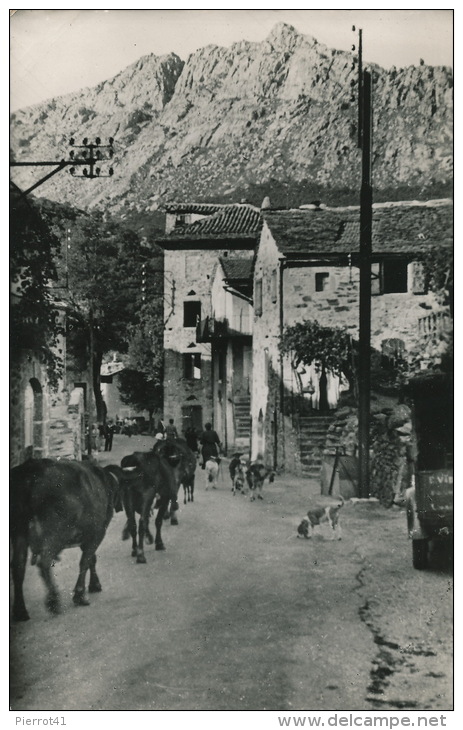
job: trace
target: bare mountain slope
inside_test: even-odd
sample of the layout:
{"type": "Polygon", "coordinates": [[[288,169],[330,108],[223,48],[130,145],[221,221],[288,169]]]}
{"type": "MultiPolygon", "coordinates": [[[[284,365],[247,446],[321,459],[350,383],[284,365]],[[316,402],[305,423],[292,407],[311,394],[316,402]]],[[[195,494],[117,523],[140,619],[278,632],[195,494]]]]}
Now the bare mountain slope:
{"type": "MultiPolygon", "coordinates": [[[[304,181],[318,189],[341,188],[358,191],[361,159],[357,146],[357,113],[356,88],[350,85],[357,77],[352,54],[333,50],[281,23],[262,43],[239,42],[228,48],[208,46],[191,55],[185,63],[173,53],[163,57],[147,56],[100,85],[19,111],[12,118],[11,149],[18,160],[59,159],[67,156],[69,137],[115,137],[117,149],[113,179],[86,181],[73,179],[67,172],[60,173],[36,191],[42,196],[78,205],[142,211],[154,210],[166,201],[182,198],[232,200],[246,191],[276,181],[292,189],[304,181]]],[[[452,179],[452,71],[444,67],[423,66],[387,71],[374,67],[374,183],[376,189],[408,186],[417,191],[437,185],[448,185],[452,179]]],[[[39,169],[13,168],[13,180],[24,187],[40,177],[39,169]]]]}

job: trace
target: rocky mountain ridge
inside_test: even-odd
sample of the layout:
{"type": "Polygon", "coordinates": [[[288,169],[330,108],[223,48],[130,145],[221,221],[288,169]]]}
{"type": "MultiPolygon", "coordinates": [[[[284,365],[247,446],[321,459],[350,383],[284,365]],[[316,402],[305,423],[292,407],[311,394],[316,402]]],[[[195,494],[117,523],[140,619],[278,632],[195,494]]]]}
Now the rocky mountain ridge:
{"type": "MultiPolygon", "coordinates": [[[[123,213],[156,211],[165,201],[182,200],[237,202],[244,195],[257,204],[273,186],[287,192],[288,204],[293,205],[295,188],[312,193],[336,189],[353,190],[357,201],[360,182],[360,152],[357,148],[357,70],[351,53],[330,49],[309,36],[300,35],[293,27],[279,23],[262,43],[242,41],[227,48],[208,46],[190,55],[184,63],[175,53],[160,57],[148,55],[96,87],[57,98],[13,113],[11,124],[11,149],[16,160],[61,159],[69,154],[69,138],[116,138],[115,173],[111,179],[85,180],[74,179],[65,170],[36,190],[40,196],[85,207],[94,206],[123,213]]],[[[415,197],[436,185],[451,187],[453,146],[451,69],[423,65],[386,71],[373,66],[374,145],[373,172],[375,189],[411,188],[415,197]]],[[[22,187],[31,185],[40,175],[37,168],[13,168],[12,179],[22,187]]]]}

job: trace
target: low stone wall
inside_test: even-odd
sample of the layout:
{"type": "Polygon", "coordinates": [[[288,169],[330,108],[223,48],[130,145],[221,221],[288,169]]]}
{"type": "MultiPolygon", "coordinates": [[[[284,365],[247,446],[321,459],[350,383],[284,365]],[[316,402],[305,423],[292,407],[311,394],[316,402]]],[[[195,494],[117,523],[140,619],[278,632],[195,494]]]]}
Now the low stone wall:
{"type": "Polygon", "coordinates": [[[391,409],[387,409],[373,414],[372,418],[370,435],[372,448],[370,478],[372,496],[376,496],[386,506],[391,506],[393,502],[398,503],[402,501],[404,492],[410,484],[415,447],[412,434],[411,412],[407,405],[398,405],[391,409]]]}
{"type": "MultiPolygon", "coordinates": [[[[370,422],[370,495],[378,498],[383,505],[388,506],[401,501],[405,488],[410,484],[411,468],[414,448],[413,441],[410,409],[404,405],[373,405],[370,422]]],[[[338,409],[333,423],[327,433],[324,455],[331,460],[337,448],[341,448],[344,454],[355,456],[358,452],[358,415],[356,407],[346,406],[338,409]]]]}

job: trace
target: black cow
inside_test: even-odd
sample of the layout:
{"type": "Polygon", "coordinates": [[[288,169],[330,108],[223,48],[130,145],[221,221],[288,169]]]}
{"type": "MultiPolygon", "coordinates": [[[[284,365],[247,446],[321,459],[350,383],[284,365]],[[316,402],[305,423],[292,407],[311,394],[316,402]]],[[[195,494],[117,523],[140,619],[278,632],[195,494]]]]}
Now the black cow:
{"type": "Polygon", "coordinates": [[[101,592],[101,585],[96,572],[96,551],[103,539],[114,511],[122,511],[121,488],[122,471],[116,466],[103,469],[90,462],[64,461],[41,459],[28,461],[13,469],[11,475],[10,500],[10,523],[13,548],[12,566],[14,589],[13,617],[17,620],[27,621],[29,617],[24,600],[23,589],[28,547],[32,550],[32,564],[37,564],[48,592],[46,604],[51,613],[60,613],[59,594],[52,575],[51,568],[64,548],[79,546],[82,551],[77,582],[74,589],[73,601],[77,605],[90,605],[85,593],[86,572],[90,570],[89,592],[101,592]]]}
{"type": "Polygon", "coordinates": [[[177,466],[174,467],[176,474],[176,478],[183,487],[184,491],[184,504],[194,501],[195,472],[197,463],[196,454],[187,443],[187,442],[181,439],[177,439],[175,442],[175,448],[179,451],[181,456],[177,466]]]}
{"type": "Polygon", "coordinates": [[[156,550],[165,550],[161,535],[162,523],[167,514],[169,503],[171,524],[178,524],[176,513],[178,509],[177,499],[179,487],[183,484],[185,491],[185,503],[187,488],[193,498],[196,458],[182,439],[157,442],[151,452],[137,452],[122,459],[121,466],[125,474],[123,499],[128,521],[123,532],[123,540],[129,533],[132,537],[132,555],[137,557],[137,563],[145,563],[144,546],[145,536],[148,543],[153,543],[153,538],[149,530],[149,520],[156,494],[157,498],[154,508],[158,510],[155,520],[156,532],[154,540],[156,550]],[[137,539],[136,512],[140,515],[137,539]]]}

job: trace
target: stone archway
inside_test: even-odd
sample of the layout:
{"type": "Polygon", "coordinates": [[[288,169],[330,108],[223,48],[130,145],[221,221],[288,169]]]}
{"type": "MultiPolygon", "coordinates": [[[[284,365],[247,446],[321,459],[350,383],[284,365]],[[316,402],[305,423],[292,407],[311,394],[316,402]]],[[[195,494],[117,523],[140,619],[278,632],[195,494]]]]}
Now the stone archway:
{"type": "Polygon", "coordinates": [[[32,378],[26,386],[25,395],[24,428],[24,446],[27,458],[41,458],[43,453],[43,392],[41,384],[36,378],[32,378]]]}

